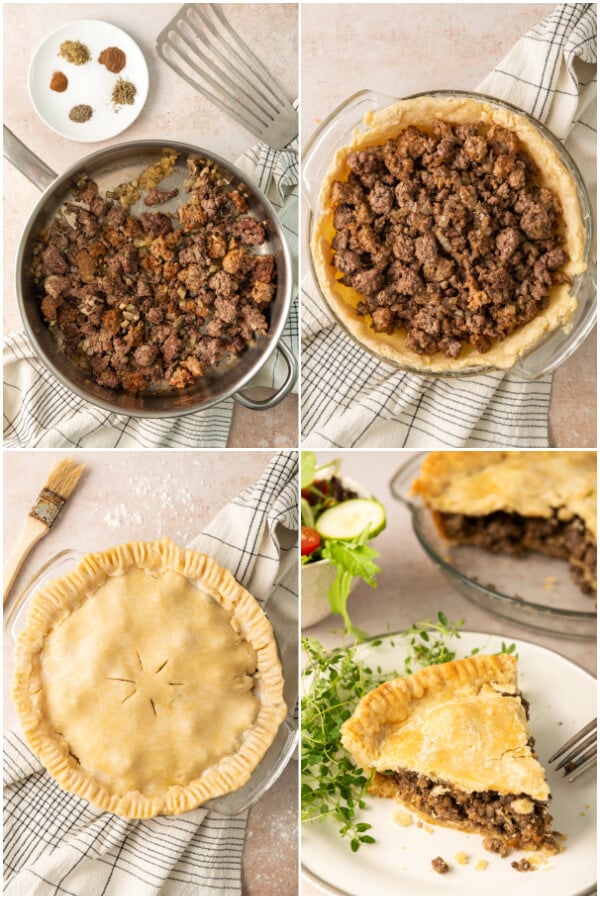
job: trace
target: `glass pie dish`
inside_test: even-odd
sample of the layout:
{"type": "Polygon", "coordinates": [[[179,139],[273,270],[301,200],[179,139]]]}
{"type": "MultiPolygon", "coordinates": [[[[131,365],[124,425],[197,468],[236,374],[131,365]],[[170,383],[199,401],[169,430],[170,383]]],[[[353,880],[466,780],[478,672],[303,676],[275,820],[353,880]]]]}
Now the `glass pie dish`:
{"type": "MultiPolygon", "coordinates": [[[[251,807],[269,790],[283,772],[296,748],[298,726],[289,713],[287,718],[281,724],[274,740],[246,783],[239,789],[207,801],[203,806],[225,816],[233,816],[251,807]]],[[[34,575],[21,593],[10,607],[4,621],[4,630],[15,640],[24,627],[29,604],[34,595],[49,581],[64,575],[75,567],[86,554],[76,549],[65,549],[48,560],[34,575]]],[[[284,675],[294,684],[297,676],[297,659],[294,650],[284,638],[275,633],[284,675]]],[[[293,703],[288,700],[288,709],[293,709],[293,703]]]]}
{"type": "MultiPolygon", "coordinates": [[[[400,99],[364,89],[345,101],[326,118],[309,140],[303,152],[302,187],[304,202],[304,233],[305,247],[315,288],[321,301],[330,311],[344,332],[376,359],[400,369],[423,375],[432,374],[441,377],[465,376],[493,370],[493,365],[475,364],[447,371],[439,371],[396,361],[385,353],[378,353],[372,346],[368,346],[352,333],[339,314],[332,308],[320,286],[311,243],[314,231],[322,213],[320,193],[323,182],[337,151],[351,142],[354,135],[366,129],[363,120],[365,113],[384,109],[400,99]]],[[[412,95],[403,100],[414,100],[421,97],[469,99],[520,115],[535,127],[556,152],[574,182],[585,234],[584,259],[588,267],[573,279],[572,293],[579,299],[567,331],[563,326],[547,332],[532,346],[521,354],[512,367],[513,372],[524,379],[534,379],[557,368],[576,351],[591,331],[596,321],[596,290],[593,253],[593,224],[588,194],[579,170],[568,152],[556,137],[537,120],[512,105],[486,95],[469,92],[443,90],[412,95]]]]}
{"type": "Polygon", "coordinates": [[[596,635],[597,618],[593,597],[582,593],[578,586],[572,581],[566,561],[532,553],[519,557],[492,553],[474,546],[453,546],[439,534],[430,511],[419,498],[411,494],[411,488],[420,470],[424,454],[415,454],[391,478],[390,487],[393,497],[403,503],[410,511],[414,533],[426,554],[439,569],[448,583],[463,597],[499,617],[545,632],[570,638],[594,639],[596,635]]]}

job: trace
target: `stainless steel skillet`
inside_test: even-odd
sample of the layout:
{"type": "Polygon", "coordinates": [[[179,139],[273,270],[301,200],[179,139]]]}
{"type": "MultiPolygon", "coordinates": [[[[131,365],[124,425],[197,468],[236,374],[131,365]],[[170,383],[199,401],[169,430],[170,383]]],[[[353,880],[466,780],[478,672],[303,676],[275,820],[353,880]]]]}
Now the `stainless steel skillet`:
{"type": "MultiPolygon", "coordinates": [[[[215,154],[198,147],[172,141],[146,140],[120,144],[95,152],[70,167],[59,177],[5,127],[4,132],[4,155],[44,193],[32,212],[22,234],[16,259],[16,285],[19,307],[29,337],[40,359],[59,380],[75,393],[91,403],[120,414],[142,417],[163,417],[185,415],[210,407],[230,397],[252,409],[267,409],[279,403],[292,389],[297,373],[297,362],[280,339],[290,306],[292,285],[292,263],[282,228],[270,203],[233,165],[215,154]],[[164,154],[164,149],[174,149],[179,155],[172,174],[161,183],[161,187],[180,187],[180,196],[159,207],[161,211],[173,212],[184,195],[183,180],[186,175],[186,160],[189,155],[198,155],[208,159],[244,183],[250,198],[250,209],[258,218],[269,221],[269,241],[263,248],[274,255],[277,269],[277,293],[270,307],[270,333],[261,337],[238,358],[208,370],[198,384],[184,391],[133,395],[99,386],[61,352],[44,323],[38,301],[34,295],[30,273],[33,248],[41,232],[53,219],[64,202],[70,199],[71,189],[84,172],[97,182],[101,192],[113,189],[119,184],[136,178],[146,166],[156,163],[164,154]],[[255,401],[240,392],[267,361],[277,347],[282,352],[288,369],[284,384],[267,400],[255,401]]],[[[148,209],[139,202],[131,208],[134,215],[148,209]]]]}

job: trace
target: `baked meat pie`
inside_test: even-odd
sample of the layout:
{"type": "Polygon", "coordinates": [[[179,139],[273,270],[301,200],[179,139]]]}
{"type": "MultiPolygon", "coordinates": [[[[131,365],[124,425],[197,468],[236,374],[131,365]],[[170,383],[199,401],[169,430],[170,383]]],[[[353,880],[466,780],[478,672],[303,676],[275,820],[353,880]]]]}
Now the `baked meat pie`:
{"type": "Polygon", "coordinates": [[[339,150],[326,177],[321,197],[322,213],[313,238],[313,256],[321,288],[333,310],[355,337],[372,349],[402,364],[439,372],[476,365],[508,367],[545,333],[569,322],[578,302],[571,289],[573,276],[584,270],[584,229],[574,181],[551,144],[531,121],[513,111],[470,98],[426,96],[408,99],[366,117],[367,130],[356,133],[351,145],[339,150]]]}
{"type": "Polygon", "coordinates": [[[370,790],[374,795],[395,798],[432,823],[482,834],[489,841],[498,841],[498,848],[557,851],[547,804],[550,794],[542,767],[536,757],[527,723],[527,714],[517,686],[516,658],[503,654],[495,656],[477,656],[423,669],[413,675],[386,682],[361,699],[354,714],[342,726],[342,743],[360,767],[375,774],[370,790]]]}
{"type": "Polygon", "coordinates": [[[441,452],[430,453],[424,460],[420,474],[413,486],[413,492],[421,496],[431,509],[440,533],[451,542],[478,546],[490,551],[519,556],[532,551],[569,561],[573,578],[585,594],[596,590],[596,454],[592,452],[564,451],[503,451],[441,452]]]}
{"type": "Polygon", "coordinates": [[[103,809],[125,817],[139,818],[182,813],[244,785],[272,742],[285,715],[282,674],[272,629],[259,604],[230,574],[209,557],[164,540],[150,543],[131,543],[86,556],[73,571],[46,585],[33,599],[26,626],[17,643],[14,700],[27,741],[42,763],[61,786],[103,809]]]}

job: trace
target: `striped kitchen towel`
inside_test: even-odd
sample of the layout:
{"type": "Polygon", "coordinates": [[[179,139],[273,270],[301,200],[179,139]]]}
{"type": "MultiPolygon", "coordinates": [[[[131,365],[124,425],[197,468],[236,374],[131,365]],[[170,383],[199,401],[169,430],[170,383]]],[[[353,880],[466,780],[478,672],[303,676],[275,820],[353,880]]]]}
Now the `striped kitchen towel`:
{"type": "MultiPolygon", "coordinates": [[[[231,398],[207,410],[186,416],[161,419],[143,419],[114,414],[84,401],[61,384],[38,359],[24,331],[9,334],[4,340],[4,442],[6,447],[76,447],[81,448],[130,447],[227,447],[234,402],[231,398]]],[[[297,272],[298,220],[298,172],[297,143],[297,138],[282,150],[276,151],[262,144],[252,147],[235,164],[254,181],[273,204],[283,225],[293,259],[294,272],[297,272]]],[[[287,375],[287,364],[277,348],[268,361],[250,384],[277,388],[287,375]]],[[[298,354],[298,332],[297,287],[295,283],[292,307],[281,338],[297,360],[298,354]]]]}
{"type": "MultiPolygon", "coordinates": [[[[311,447],[548,447],[548,413],[552,379],[550,374],[530,382],[512,372],[492,372],[461,378],[433,378],[402,372],[369,356],[340,329],[319,297],[309,276],[302,283],[303,354],[302,423],[303,443],[311,447]]],[[[566,145],[583,173],[591,199],[595,197],[595,110],[596,12],[594,4],[563,4],[520,40],[476,90],[512,102],[545,122],[566,145]]]]}
{"type": "MultiPolygon", "coordinates": [[[[241,865],[245,836],[247,811],[231,816],[204,808],[174,817],[165,816],[143,820],[127,820],[101,811],[61,788],[49,777],[16,730],[5,737],[4,776],[4,844],[5,894],[12,896],[52,895],[89,896],[185,896],[189,895],[224,896],[241,894],[241,865]]],[[[276,454],[260,479],[228,504],[193,543],[194,548],[210,554],[231,571],[265,605],[277,637],[286,680],[286,700],[291,713],[297,696],[297,479],[298,469],[297,452],[287,451],[276,454]]]]}

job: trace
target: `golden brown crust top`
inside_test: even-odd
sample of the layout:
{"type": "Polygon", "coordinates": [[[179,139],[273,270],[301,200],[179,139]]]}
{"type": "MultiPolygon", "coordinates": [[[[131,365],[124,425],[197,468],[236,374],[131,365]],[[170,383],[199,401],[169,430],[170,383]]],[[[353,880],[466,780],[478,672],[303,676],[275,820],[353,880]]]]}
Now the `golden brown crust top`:
{"type": "Polygon", "coordinates": [[[498,511],[512,512],[523,516],[548,518],[556,514],[565,521],[577,516],[582,519],[592,534],[596,536],[596,453],[591,451],[439,451],[427,455],[412,488],[431,508],[440,512],[479,516],[498,511]]]}
{"type": "Polygon", "coordinates": [[[516,658],[505,654],[491,656],[480,655],[426,668],[412,675],[387,682],[368,694],[360,701],[354,715],[342,725],[342,743],[362,769],[380,771],[407,769],[450,784],[463,791],[497,791],[502,794],[524,793],[535,799],[547,800],[549,793],[543,770],[528,744],[529,734],[524,710],[517,694],[516,658]]]}
{"type": "Polygon", "coordinates": [[[273,740],[286,711],[282,696],[283,680],[272,629],[257,601],[211,558],[166,540],[130,543],[84,557],[73,571],[48,584],[33,597],[25,629],[18,638],[13,696],[26,739],[52,776],[65,788],[104,809],[132,819],[184,812],[245,783],[273,740]]]}
{"type": "Polygon", "coordinates": [[[561,161],[556,150],[524,116],[471,98],[422,96],[403,100],[380,111],[366,113],[365,120],[366,130],[356,131],[350,144],[338,150],[325,177],[321,192],[321,211],[312,236],[311,247],[315,271],[323,294],[332,311],[354,337],[370,350],[401,365],[436,372],[451,372],[475,366],[509,368],[545,334],[560,327],[568,332],[578,299],[570,294],[570,284],[553,285],[547,309],[501,341],[495,341],[487,354],[465,346],[459,358],[450,359],[441,352],[430,355],[419,354],[405,348],[405,330],[399,329],[392,335],[374,332],[365,319],[356,313],[356,305],[362,298],[356,291],[341,284],[332,262],[331,242],[334,236],[331,192],[334,182],[348,180],[347,158],[350,153],[383,144],[411,125],[428,130],[435,118],[453,124],[479,123],[483,125],[497,125],[514,131],[541,171],[543,183],[560,198],[565,224],[565,249],[570,258],[563,271],[570,277],[584,270],[585,231],[574,180],[561,161]]]}

